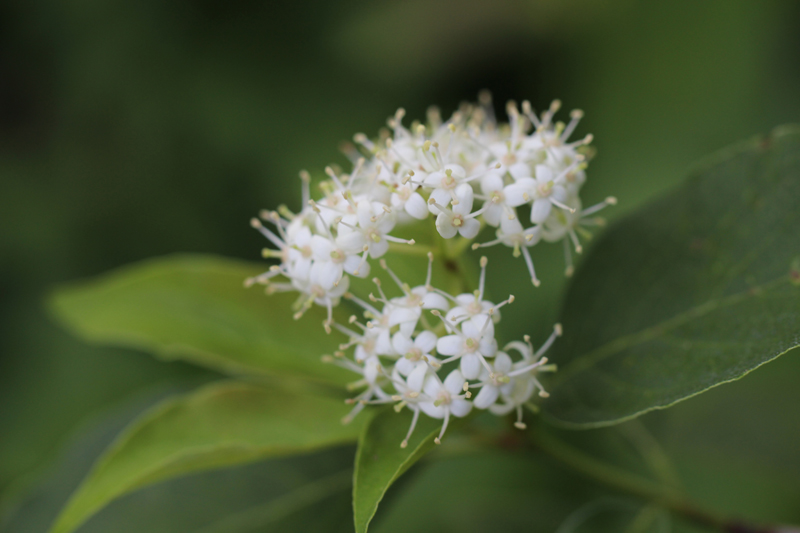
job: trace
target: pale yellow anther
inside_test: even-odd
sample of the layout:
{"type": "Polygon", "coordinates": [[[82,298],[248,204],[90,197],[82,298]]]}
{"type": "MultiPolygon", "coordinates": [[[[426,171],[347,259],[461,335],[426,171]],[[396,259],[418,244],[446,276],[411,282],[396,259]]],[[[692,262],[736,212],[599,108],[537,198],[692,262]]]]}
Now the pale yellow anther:
{"type": "Polygon", "coordinates": [[[485,268],[486,267],[488,263],[488,259],[486,256],[482,256],[480,259],[480,263],[479,263],[481,268],[485,268]]]}
{"type": "Polygon", "coordinates": [[[557,335],[557,336],[561,336],[563,333],[563,328],[561,324],[560,323],[556,323],[558,324],[555,324],[554,329],[557,335]]]}
{"type": "Polygon", "coordinates": [[[423,144],[422,150],[426,152],[430,150],[431,145],[431,141],[430,140],[426,140],[423,144]]]}

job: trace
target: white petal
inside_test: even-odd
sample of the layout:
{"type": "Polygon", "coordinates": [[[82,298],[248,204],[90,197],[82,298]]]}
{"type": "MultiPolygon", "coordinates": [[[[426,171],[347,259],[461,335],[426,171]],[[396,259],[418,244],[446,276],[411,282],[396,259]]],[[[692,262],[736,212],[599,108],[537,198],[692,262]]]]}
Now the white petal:
{"type": "Polygon", "coordinates": [[[392,338],[392,345],[395,351],[402,356],[409,352],[414,346],[414,342],[401,332],[397,332],[392,338]]]}
{"type": "MultiPolygon", "coordinates": [[[[293,236],[293,240],[296,245],[301,248],[311,243],[312,235],[310,229],[306,226],[301,226],[296,232],[293,236]]],[[[300,220],[298,218],[294,220],[300,220]]]]}
{"type": "Polygon", "coordinates": [[[392,327],[399,324],[411,321],[417,321],[421,313],[419,309],[408,308],[406,307],[399,307],[392,310],[389,316],[389,326],[392,327]]]}
{"type": "Polygon", "coordinates": [[[422,302],[422,309],[432,309],[447,310],[449,307],[449,303],[445,297],[436,293],[430,292],[424,296],[422,302]]]}
{"type": "Polygon", "coordinates": [[[370,272],[370,263],[363,261],[362,263],[362,258],[357,255],[351,255],[346,258],[343,264],[344,265],[344,269],[347,273],[355,275],[356,270],[358,270],[358,277],[364,278],[368,276],[370,272]]]}
{"type": "Polygon", "coordinates": [[[396,361],[394,368],[403,375],[406,376],[410,374],[416,367],[416,364],[408,359],[402,357],[396,361]]]}
{"type": "Polygon", "coordinates": [[[553,204],[546,198],[539,198],[534,201],[531,211],[531,223],[538,224],[544,222],[549,215],[553,204]]]}
{"type": "Polygon", "coordinates": [[[423,388],[425,394],[433,398],[436,398],[441,390],[442,386],[439,381],[438,377],[433,375],[429,375],[425,381],[423,388]]]}
{"type": "Polygon", "coordinates": [[[352,231],[348,233],[340,232],[336,240],[337,245],[348,254],[355,254],[363,251],[363,247],[365,243],[365,239],[363,233],[356,231],[352,231]]]}
{"type": "Polygon", "coordinates": [[[421,402],[417,405],[419,405],[420,409],[428,416],[432,418],[439,419],[444,418],[445,414],[445,410],[444,406],[435,406],[433,402],[421,402]]]}
{"type": "Polygon", "coordinates": [[[463,341],[461,337],[457,335],[448,335],[438,339],[436,346],[437,350],[440,354],[450,356],[462,353],[463,349],[463,341]]]}
{"type": "Polygon", "coordinates": [[[497,387],[490,385],[484,385],[475,397],[473,401],[474,406],[479,409],[485,409],[496,402],[499,395],[499,390],[497,387]]]}
{"type": "Polygon", "coordinates": [[[310,276],[311,282],[318,285],[328,292],[333,288],[335,284],[341,280],[343,273],[343,269],[341,265],[333,263],[332,261],[316,261],[311,269],[310,276]]]}
{"type": "Polygon", "coordinates": [[[390,333],[388,329],[382,329],[379,334],[375,344],[375,353],[383,355],[394,355],[395,353],[391,343],[390,333]]]}
{"type": "Polygon", "coordinates": [[[376,243],[371,241],[369,247],[369,256],[375,259],[382,257],[389,249],[389,244],[387,240],[383,239],[376,243]]]}
{"type": "Polygon", "coordinates": [[[460,360],[460,368],[463,375],[466,379],[471,380],[477,379],[480,373],[482,366],[478,355],[471,353],[463,356],[460,360]]]}
{"type": "Polygon", "coordinates": [[[331,253],[334,248],[334,243],[329,239],[320,235],[314,235],[311,240],[311,246],[315,259],[326,261],[331,261],[331,253]]]}
{"type": "Polygon", "coordinates": [[[426,364],[419,364],[409,375],[407,381],[408,386],[412,391],[421,392],[424,382],[428,369],[426,364]]]}
{"type": "Polygon", "coordinates": [[[518,218],[513,219],[509,219],[506,217],[502,217],[501,220],[500,231],[505,235],[511,235],[518,234],[523,232],[523,228],[521,223],[518,218]]]}
{"type": "Polygon", "coordinates": [[[514,207],[528,203],[532,198],[532,191],[535,189],[536,183],[532,178],[523,178],[516,182],[505,187],[504,192],[507,205],[514,207]],[[529,197],[526,200],[525,196],[529,197]]]}
{"type": "Polygon", "coordinates": [[[459,394],[463,391],[463,386],[465,381],[464,377],[460,371],[457,369],[450,372],[444,381],[444,388],[449,392],[454,395],[459,394]]]}
{"type": "Polygon", "coordinates": [[[438,338],[434,332],[428,331],[423,331],[415,339],[413,344],[422,351],[422,353],[426,354],[433,350],[436,345],[438,338]]]}
{"type": "Polygon", "coordinates": [[[535,168],[535,176],[538,181],[545,183],[552,180],[556,177],[555,173],[552,168],[546,165],[537,165],[535,168]]]}
{"type": "Polygon", "coordinates": [[[477,315],[462,323],[462,332],[468,337],[476,339],[480,337],[481,331],[485,323],[486,318],[480,319],[481,315],[477,315]]]}
{"type": "Polygon", "coordinates": [[[417,219],[422,220],[427,217],[429,212],[425,201],[419,193],[414,192],[405,204],[405,210],[408,214],[417,219]]]}
{"type": "Polygon", "coordinates": [[[559,185],[555,185],[551,192],[551,196],[558,201],[563,203],[568,201],[568,197],[567,190],[563,186],[559,185]]]}
{"type": "Polygon", "coordinates": [[[498,204],[494,204],[489,207],[482,215],[485,221],[491,226],[496,227],[500,224],[502,215],[504,217],[504,210],[502,206],[498,204]]]}
{"type": "Polygon", "coordinates": [[[494,356],[497,350],[497,343],[493,336],[492,337],[485,335],[481,340],[479,345],[479,349],[480,353],[487,357],[494,356]]]}
{"type": "Polygon", "coordinates": [[[465,169],[461,166],[456,164],[445,164],[445,170],[451,170],[453,176],[457,179],[462,179],[466,177],[466,173],[465,169]]]}
{"type": "Polygon", "coordinates": [[[502,177],[497,173],[491,172],[484,176],[481,180],[481,189],[484,195],[488,196],[497,191],[502,191],[504,184],[502,177]]]}
{"type": "Polygon", "coordinates": [[[446,239],[452,238],[456,235],[458,231],[456,227],[452,225],[452,220],[447,213],[440,213],[437,217],[436,222],[436,226],[437,230],[442,237],[446,239]]]}
{"type": "MultiPolygon", "coordinates": [[[[434,199],[436,203],[443,207],[447,207],[452,199],[449,192],[441,188],[437,188],[431,192],[430,197],[434,199]]],[[[429,204],[428,208],[431,214],[438,214],[442,211],[435,205],[429,204]]]]}
{"type": "Polygon", "coordinates": [[[358,223],[360,227],[366,229],[372,225],[371,217],[377,213],[374,213],[371,202],[365,200],[357,203],[357,215],[358,223]]]}
{"type": "Polygon", "coordinates": [[[474,218],[467,218],[463,220],[463,224],[458,230],[460,234],[464,237],[468,239],[473,239],[479,233],[480,229],[480,223],[474,218]]]}
{"type": "Polygon", "coordinates": [[[525,241],[528,247],[532,246],[536,244],[541,240],[542,236],[542,227],[537,225],[526,229],[524,232],[525,236],[529,235],[533,236],[530,239],[526,238],[525,241]]]}
{"type": "Polygon", "coordinates": [[[454,398],[450,405],[450,410],[451,414],[455,416],[460,418],[465,416],[470,413],[472,407],[472,403],[463,399],[459,398],[454,398]]]}
{"type": "Polygon", "coordinates": [[[367,382],[373,385],[379,373],[379,369],[380,363],[378,357],[374,356],[367,359],[364,363],[364,376],[367,382]]]}
{"type": "Polygon", "coordinates": [[[523,163],[515,163],[508,168],[508,171],[515,180],[519,180],[531,176],[531,169],[527,164],[523,163]]]}
{"type": "Polygon", "coordinates": [[[471,185],[467,184],[462,184],[457,186],[454,192],[460,203],[453,205],[453,211],[459,214],[466,215],[471,214],[474,198],[474,192],[471,185]]]}
{"type": "Polygon", "coordinates": [[[445,176],[444,172],[436,171],[438,172],[433,172],[427,175],[424,180],[423,183],[428,186],[432,188],[441,188],[442,184],[442,180],[445,176]]]}
{"type": "Polygon", "coordinates": [[[506,374],[511,371],[512,367],[512,361],[510,357],[507,353],[503,352],[498,352],[495,357],[493,365],[495,371],[501,373],[506,374]]]}

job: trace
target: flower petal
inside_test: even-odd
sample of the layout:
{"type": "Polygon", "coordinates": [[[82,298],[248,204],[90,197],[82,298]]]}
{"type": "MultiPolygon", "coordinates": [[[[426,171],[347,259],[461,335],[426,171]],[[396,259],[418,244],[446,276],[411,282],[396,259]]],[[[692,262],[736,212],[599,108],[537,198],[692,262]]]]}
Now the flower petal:
{"type": "Polygon", "coordinates": [[[436,346],[439,353],[443,355],[452,356],[462,353],[463,349],[463,339],[458,335],[448,335],[438,339],[436,346]]]}

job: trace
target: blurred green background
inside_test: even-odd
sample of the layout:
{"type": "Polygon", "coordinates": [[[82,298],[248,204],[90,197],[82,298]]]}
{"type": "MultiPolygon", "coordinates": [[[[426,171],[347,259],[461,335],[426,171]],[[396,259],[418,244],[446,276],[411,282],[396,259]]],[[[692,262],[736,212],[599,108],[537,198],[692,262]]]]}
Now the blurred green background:
{"type": "MultiPolygon", "coordinates": [[[[593,133],[598,154],[589,170],[588,202],[614,193],[621,202],[611,216],[618,216],[680,181],[694,161],[733,142],[800,119],[800,3],[792,0],[675,2],[575,0],[440,0],[304,2],[100,1],[4,0],[0,5],[0,401],[0,498],[16,493],[49,469],[77,426],[149,391],[185,387],[214,376],[182,364],[165,364],[131,351],[87,346],[67,335],[49,318],[42,302],[55,283],[93,275],[132,261],[178,251],[204,252],[257,260],[263,242],[247,222],[262,207],[299,204],[298,169],[319,172],[328,162],[346,163],[336,147],[358,131],[374,135],[399,105],[420,119],[428,105],[437,104],[446,115],[485,87],[492,91],[499,111],[507,99],[529,99],[538,110],[555,98],[587,112],[578,134],[593,133]]],[[[758,458],[800,475],[797,452],[774,443],[798,436],[798,416],[785,411],[799,396],[786,378],[794,361],[778,361],[783,367],[714,391],[705,399],[651,417],[652,422],[698,453],[736,444],[754,461],[747,469],[761,473],[769,470],[758,458]],[[733,414],[718,407],[732,398],[748,398],[733,414]],[[771,401],[782,403],[784,418],[765,416],[771,401]]],[[[535,318],[547,317],[536,331],[547,331],[556,312],[553,296],[562,288],[560,280],[541,293],[544,307],[506,327],[515,334],[535,318]]],[[[496,282],[495,293],[503,294],[526,277],[520,264],[519,272],[496,282]]],[[[544,272],[558,273],[563,265],[545,260],[544,272]]],[[[717,487],[705,491],[723,501],[717,487]]]]}

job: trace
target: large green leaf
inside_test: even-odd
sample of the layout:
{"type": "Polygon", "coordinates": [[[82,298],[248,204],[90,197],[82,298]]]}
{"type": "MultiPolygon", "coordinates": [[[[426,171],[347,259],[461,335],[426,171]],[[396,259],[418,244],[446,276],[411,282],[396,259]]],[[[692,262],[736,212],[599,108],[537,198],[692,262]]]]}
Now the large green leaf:
{"type": "Polygon", "coordinates": [[[353,494],[353,509],[356,533],[366,533],[369,525],[377,510],[378,505],[393,482],[435,446],[434,439],[439,434],[442,421],[429,418],[421,413],[415,431],[404,449],[400,445],[405,437],[412,419],[412,413],[407,409],[397,415],[391,407],[376,412],[364,429],[359,439],[355,463],[353,494]]]}
{"type": "Polygon", "coordinates": [[[754,140],[725,151],[696,171],[690,180],[678,190],[619,221],[597,244],[582,266],[567,295],[562,318],[565,336],[556,346],[551,359],[561,367],[552,384],[552,398],[545,403],[545,412],[553,419],[576,427],[599,426],[618,422],[651,410],[666,407],[721,383],[734,380],[800,344],[800,264],[800,129],[785,127],[767,139],[754,140]]]}
{"type": "Polygon", "coordinates": [[[178,358],[231,373],[280,373],[341,384],[353,378],[352,374],[337,367],[320,363],[320,356],[335,349],[344,338],[339,334],[326,335],[321,325],[326,311],[314,306],[299,322],[292,319],[291,305],[297,295],[284,293],[266,296],[257,288],[244,289],[243,280],[264,270],[265,266],[214,257],[183,255],[151,260],[110,273],[96,280],[62,289],[56,292],[51,301],[51,308],[71,329],[87,340],[134,347],[154,352],[167,359],[178,358]]]}
{"type": "Polygon", "coordinates": [[[133,424],[102,457],[68,503],[52,528],[52,533],[69,533],[113,499],[143,486],[191,472],[238,464],[266,457],[300,453],[336,444],[354,441],[360,431],[359,424],[343,426],[339,420],[348,410],[340,399],[311,394],[307,391],[294,392],[236,382],[210,385],[189,395],[166,401],[133,424]]]}

